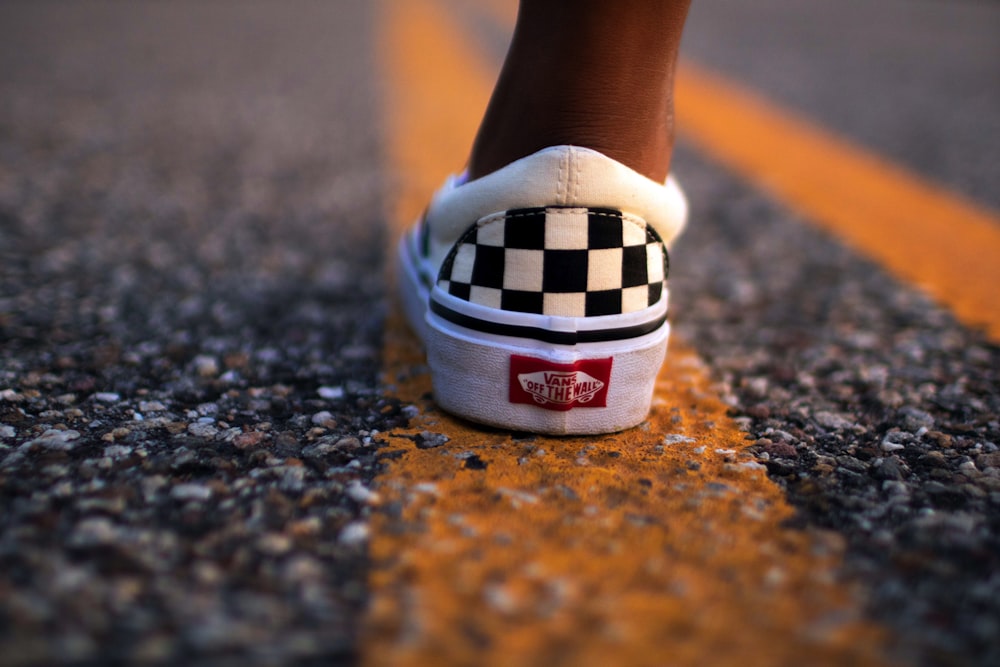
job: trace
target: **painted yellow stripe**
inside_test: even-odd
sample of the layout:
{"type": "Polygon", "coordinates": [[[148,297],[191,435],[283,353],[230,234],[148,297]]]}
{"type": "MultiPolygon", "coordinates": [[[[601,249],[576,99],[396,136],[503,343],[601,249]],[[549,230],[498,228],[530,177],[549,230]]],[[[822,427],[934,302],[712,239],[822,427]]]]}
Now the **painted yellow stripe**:
{"type": "MultiPolygon", "coordinates": [[[[373,516],[371,603],[361,650],[365,665],[801,665],[877,664],[883,634],[860,617],[856,592],[835,579],[844,546],[838,536],[785,529],[782,524],[793,512],[746,451],[747,443],[709,387],[705,368],[692,351],[674,348],[661,376],[649,424],[615,436],[581,438],[515,437],[507,433],[479,429],[437,411],[427,398],[430,387],[419,348],[396,313],[386,329],[385,378],[399,397],[422,408],[411,429],[390,432],[386,468],[377,481],[383,507],[373,516]],[[432,449],[418,449],[413,436],[425,430],[447,434],[450,442],[432,449]]],[[[389,213],[403,226],[415,216],[443,174],[462,164],[494,75],[436,4],[409,0],[386,4],[382,36],[389,157],[398,185],[389,213]]]]}
{"type": "Polygon", "coordinates": [[[827,229],[856,250],[883,265],[902,280],[921,287],[968,326],[985,328],[993,340],[1000,340],[1000,216],[975,205],[859,148],[732,84],[687,62],[679,69],[677,106],[679,135],[696,143],[700,148],[801,214],[806,220],[827,229]]]}

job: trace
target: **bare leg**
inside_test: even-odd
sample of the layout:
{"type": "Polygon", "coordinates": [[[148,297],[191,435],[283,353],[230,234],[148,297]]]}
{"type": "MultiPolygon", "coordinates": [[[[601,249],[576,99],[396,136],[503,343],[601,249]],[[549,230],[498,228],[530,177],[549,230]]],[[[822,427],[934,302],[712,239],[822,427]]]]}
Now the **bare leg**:
{"type": "Polygon", "coordinates": [[[567,144],[593,148],[661,183],[668,173],[673,139],[673,77],[682,31],[691,0],[521,0],[511,46],[473,147],[469,164],[470,177],[478,178],[545,147],[567,144]]]}

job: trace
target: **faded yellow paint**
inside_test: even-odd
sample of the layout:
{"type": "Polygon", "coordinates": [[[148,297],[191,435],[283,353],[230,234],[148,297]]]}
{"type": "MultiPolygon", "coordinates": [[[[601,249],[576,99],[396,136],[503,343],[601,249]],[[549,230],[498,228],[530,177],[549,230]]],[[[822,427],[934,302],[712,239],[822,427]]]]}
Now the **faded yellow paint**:
{"type": "Polygon", "coordinates": [[[813,223],[825,228],[905,281],[922,288],[966,325],[985,328],[993,341],[1000,341],[1000,224],[998,214],[978,206],[805,121],[688,62],[679,67],[677,103],[679,134],[775,197],[813,223]]]}
{"type": "MultiPolygon", "coordinates": [[[[839,536],[784,528],[793,511],[746,450],[748,444],[711,388],[705,367],[694,353],[676,344],[660,377],[649,423],[612,436],[569,438],[524,436],[480,428],[439,412],[428,398],[431,387],[420,348],[397,313],[386,326],[385,379],[396,396],[421,408],[411,428],[389,433],[384,472],[376,479],[382,505],[373,517],[371,601],[361,648],[365,665],[809,665],[877,664],[883,633],[862,618],[855,589],[836,578],[844,546],[839,536]],[[425,429],[451,438],[441,447],[419,449],[415,436],[425,429]]],[[[444,174],[463,162],[494,76],[436,4],[409,0],[387,4],[381,50],[385,65],[389,161],[400,174],[389,214],[402,226],[410,222],[444,174]]]]}
{"type": "Polygon", "coordinates": [[[649,424],[619,435],[587,438],[519,438],[506,433],[482,430],[438,412],[423,397],[430,388],[427,376],[411,374],[423,355],[398,320],[389,329],[387,368],[401,397],[422,407],[416,426],[390,435],[388,467],[378,481],[386,513],[377,515],[372,544],[371,605],[363,656],[366,665],[812,665],[877,664],[882,633],[861,617],[854,590],[836,579],[844,544],[837,535],[784,529],[782,522],[793,514],[780,493],[746,453],[747,444],[708,385],[703,365],[690,351],[673,349],[661,378],[649,424]],[[451,441],[436,449],[418,449],[412,437],[424,429],[447,434],[451,441]]]}

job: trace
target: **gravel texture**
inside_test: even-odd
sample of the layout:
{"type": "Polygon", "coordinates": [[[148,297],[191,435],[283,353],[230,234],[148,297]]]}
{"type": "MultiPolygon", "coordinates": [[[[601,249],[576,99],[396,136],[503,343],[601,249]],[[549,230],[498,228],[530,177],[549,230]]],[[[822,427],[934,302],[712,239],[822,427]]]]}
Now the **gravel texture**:
{"type": "Polygon", "coordinates": [[[377,374],[382,316],[380,167],[371,84],[369,6],[363,2],[325,4],[229,3],[86,3],[71,6],[19,3],[0,8],[0,504],[0,665],[161,661],[179,664],[350,663],[364,597],[365,549],[378,432],[400,421],[399,406],[378,397],[377,374]]]}
{"type": "Polygon", "coordinates": [[[921,664],[1000,664],[1000,401],[1000,347],[962,326],[916,291],[900,285],[882,271],[685,149],[675,161],[693,203],[692,223],[672,255],[672,298],[678,334],[695,344],[715,374],[736,415],[755,440],[754,452],[800,511],[797,521],[843,532],[850,542],[849,571],[867,584],[872,615],[897,631],[900,655],[921,664]]]}
{"type": "MultiPolygon", "coordinates": [[[[0,665],[158,661],[177,664],[350,664],[363,600],[368,512],[381,499],[370,489],[379,435],[414,413],[379,396],[376,370],[383,310],[380,167],[372,83],[370,3],[228,3],[6,3],[0,6],[0,503],[0,665]]],[[[850,540],[848,568],[870,589],[871,614],[897,631],[900,655],[922,664],[1000,665],[1000,348],[958,325],[941,309],[684,149],[676,163],[694,206],[691,226],[672,256],[675,324],[709,361],[735,414],[756,440],[754,452],[800,510],[797,522],[839,530],[850,540]]],[[[418,447],[439,447],[444,436],[422,432],[418,447]]],[[[968,180],[975,195],[988,181],[968,180]]]]}

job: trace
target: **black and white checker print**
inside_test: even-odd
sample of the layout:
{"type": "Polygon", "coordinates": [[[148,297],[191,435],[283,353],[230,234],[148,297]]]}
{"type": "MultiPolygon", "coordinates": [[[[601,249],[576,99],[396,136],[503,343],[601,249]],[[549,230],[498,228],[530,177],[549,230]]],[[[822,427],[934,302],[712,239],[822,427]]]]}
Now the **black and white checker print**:
{"type": "Polygon", "coordinates": [[[570,317],[588,317],[635,312],[654,305],[661,297],[668,270],[668,254],[658,234],[641,219],[614,209],[566,207],[547,207],[509,210],[480,220],[457,241],[442,266],[438,276],[438,286],[450,294],[470,302],[502,310],[570,317]]]}

